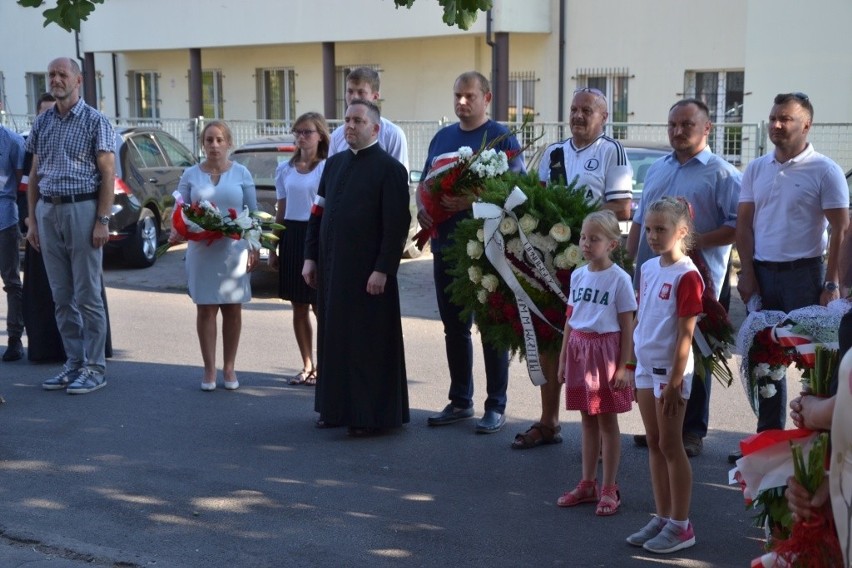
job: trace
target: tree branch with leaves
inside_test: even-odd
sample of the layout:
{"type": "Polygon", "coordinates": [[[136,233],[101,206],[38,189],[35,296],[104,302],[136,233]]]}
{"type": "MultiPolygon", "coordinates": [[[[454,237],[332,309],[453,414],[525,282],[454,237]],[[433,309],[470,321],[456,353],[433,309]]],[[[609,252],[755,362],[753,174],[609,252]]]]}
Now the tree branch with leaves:
{"type": "MultiPolygon", "coordinates": [[[[103,4],[106,0],[56,0],[56,7],[44,10],[44,27],[54,23],[69,32],[74,31],[79,33],[81,22],[88,20],[89,15],[95,10],[96,4],[103,4]]],[[[485,12],[493,6],[493,0],[436,0],[444,9],[443,21],[449,26],[457,26],[463,30],[468,30],[477,18],[478,12],[485,12]]],[[[24,7],[39,8],[45,4],[46,0],[17,0],[18,4],[24,7]]],[[[416,0],[393,0],[397,9],[401,7],[410,8],[416,0]]]]}

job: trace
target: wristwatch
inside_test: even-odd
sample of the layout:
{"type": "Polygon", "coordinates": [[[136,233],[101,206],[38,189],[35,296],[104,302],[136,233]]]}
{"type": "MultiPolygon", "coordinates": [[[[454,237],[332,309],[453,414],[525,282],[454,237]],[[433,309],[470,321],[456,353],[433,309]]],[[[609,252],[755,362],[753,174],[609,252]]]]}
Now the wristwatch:
{"type": "Polygon", "coordinates": [[[108,225],[110,221],[110,216],[106,215],[102,216],[98,216],[97,219],[100,224],[104,225],[108,225]]]}
{"type": "Polygon", "coordinates": [[[827,281],[824,284],[824,290],[831,292],[834,292],[838,290],[839,286],[837,282],[827,281]]]}

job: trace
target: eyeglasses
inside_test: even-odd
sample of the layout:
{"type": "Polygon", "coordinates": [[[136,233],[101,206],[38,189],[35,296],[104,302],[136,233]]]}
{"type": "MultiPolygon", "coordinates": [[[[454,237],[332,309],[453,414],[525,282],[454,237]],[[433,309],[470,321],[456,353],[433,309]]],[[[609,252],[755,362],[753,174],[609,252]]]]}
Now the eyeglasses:
{"type": "Polygon", "coordinates": [[[802,92],[793,92],[789,94],[791,95],[791,96],[798,99],[802,101],[809,101],[809,99],[808,95],[802,92]]]}
{"type": "Polygon", "coordinates": [[[574,95],[581,93],[587,92],[605,98],[605,94],[600,90],[596,88],[590,87],[581,87],[583,88],[578,88],[574,91],[574,95]]]}
{"type": "Polygon", "coordinates": [[[308,129],[295,129],[291,131],[293,135],[297,136],[307,137],[318,131],[314,130],[308,129]]]}

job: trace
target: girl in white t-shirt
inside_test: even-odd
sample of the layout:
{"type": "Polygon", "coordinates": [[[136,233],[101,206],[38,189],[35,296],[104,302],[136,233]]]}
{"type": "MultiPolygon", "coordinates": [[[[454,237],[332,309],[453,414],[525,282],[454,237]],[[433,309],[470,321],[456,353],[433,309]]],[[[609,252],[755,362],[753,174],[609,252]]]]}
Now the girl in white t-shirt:
{"type": "Polygon", "coordinates": [[[634,312],[637,306],[629,274],[611,261],[610,255],[620,242],[620,230],[617,219],[610,210],[593,212],[584,219],[580,236],[580,247],[588,264],[572,272],[564,338],[559,361],[558,379],[566,384],[566,409],[580,411],[582,419],[582,478],[577,486],[559,497],[557,504],[564,508],[584,503],[597,502],[596,514],[602,516],[615,515],[620,505],[620,496],[616,480],[620,457],[620,435],[617,414],[629,411],[633,402],[632,375],[626,368],[632,354],[632,336],[634,312]],[[603,454],[603,486],[599,492],[596,475],[599,452],[603,454]]]}
{"type": "Polygon", "coordinates": [[[693,374],[692,339],[698,315],[702,312],[703,281],[695,266],[686,254],[691,244],[691,216],[688,203],[681,198],[666,197],[648,206],[644,222],[645,235],[652,251],[659,255],[642,264],[639,294],[639,306],[634,337],[636,397],[646,432],[649,452],[649,462],[656,513],[647,525],[626,539],[629,544],[660,554],[673,552],[695,545],[695,536],[688,517],[692,486],[692,471],[682,443],[682,426],[693,374]]]}

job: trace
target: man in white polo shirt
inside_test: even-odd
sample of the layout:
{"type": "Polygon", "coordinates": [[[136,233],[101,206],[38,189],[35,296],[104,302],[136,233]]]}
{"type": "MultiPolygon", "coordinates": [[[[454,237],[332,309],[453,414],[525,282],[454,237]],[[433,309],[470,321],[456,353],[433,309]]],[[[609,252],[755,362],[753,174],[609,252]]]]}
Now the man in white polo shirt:
{"type": "MultiPolygon", "coordinates": [[[[839,253],[842,239],[849,222],[849,200],[848,189],[842,169],[827,157],[815,151],[807,139],[813,118],[813,106],[806,94],[795,92],[776,95],[769,119],[769,136],[775,147],[775,151],[751,162],[744,173],[738,208],[736,242],[742,264],[737,289],[746,304],[754,296],[761,298],[762,308],[787,312],[809,305],[825,304],[839,297],[839,253]],[[826,230],[830,226],[830,240],[826,230]]],[[[781,379],[774,397],[760,398],[757,431],[784,428],[787,384],[781,379]]],[[[729,461],[738,458],[735,452],[729,456],[729,461]]]]}

